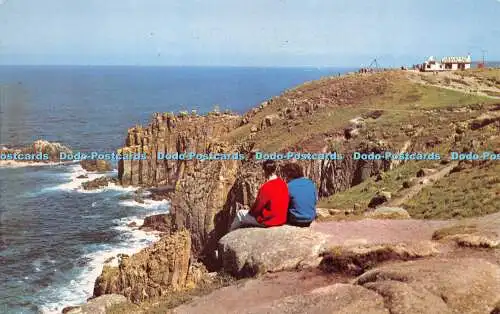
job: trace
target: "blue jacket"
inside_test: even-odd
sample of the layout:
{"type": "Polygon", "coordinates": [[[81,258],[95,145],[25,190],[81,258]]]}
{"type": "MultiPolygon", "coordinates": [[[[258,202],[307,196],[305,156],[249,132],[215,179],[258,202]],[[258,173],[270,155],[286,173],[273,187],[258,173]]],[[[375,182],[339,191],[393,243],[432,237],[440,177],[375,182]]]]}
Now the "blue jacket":
{"type": "Polygon", "coordinates": [[[308,222],[313,221],[316,217],[316,204],[317,200],[316,187],[313,181],[305,177],[301,177],[292,180],[288,182],[288,189],[290,198],[289,207],[289,215],[293,216],[297,221],[304,222],[308,222]]]}

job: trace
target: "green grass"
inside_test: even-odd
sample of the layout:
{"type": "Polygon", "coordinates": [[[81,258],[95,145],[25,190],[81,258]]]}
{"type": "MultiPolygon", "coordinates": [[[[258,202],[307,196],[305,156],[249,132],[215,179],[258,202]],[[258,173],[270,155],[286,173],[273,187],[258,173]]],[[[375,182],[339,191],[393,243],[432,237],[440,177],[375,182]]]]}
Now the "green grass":
{"type": "MultiPolygon", "coordinates": [[[[491,99],[475,95],[468,95],[460,92],[412,83],[399,74],[386,74],[380,77],[392,76],[386,86],[381,83],[369,85],[375,90],[381,89],[380,95],[374,92],[358,99],[354,99],[351,103],[340,106],[329,106],[319,109],[312,114],[292,120],[287,124],[285,119],[279,120],[272,126],[256,133],[255,138],[259,147],[268,151],[274,151],[288,148],[301,141],[329,132],[342,130],[349,125],[349,120],[372,110],[381,109],[387,112],[375,123],[384,123],[387,130],[391,129],[395,123],[410,121],[409,116],[413,114],[422,116],[424,110],[467,105],[491,101],[491,99]],[[287,131],[290,125],[292,131],[287,131]]],[[[249,133],[252,125],[258,126],[266,115],[278,114],[278,108],[284,109],[294,107],[288,100],[296,97],[311,100],[328,97],[337,89],[333,88],[329,89],[328,85],[340,81],[336,79],[324,79],[306,84],[293,89],[276,98],[271,105],[269,105],[252,117],[249,124],[240,127],[228,134],[227,139],[232,142],[239,142],[245,139],[249,133]],[[296,92],[301,92],[297,97],[296,92]]],[[[355,83],[354,88],[359,88],[359,83],[355,83]]],[[[398,132],[394,132],[393,137],[397,136],[398,132]]]]}
{"type": "Polygon", "coordinates": [[[341,129],[347,125],[348,121],[362,114],[364,111],[356,108],[339,108],[334,111],[327,111],[319,112],[313,115],[306,117],[297,125],[292,125],[292,131],[288,133],[287,126],[280,125],[265,132],[259,138],[259,147],[267,151],[271,152],[283,149],[294,145],[305,138],[309,138],[317,134],[334,129],[341,129]]]}
{"type": "MultiPolygon", "coordinates": [[[[353,94],[357,95],[349,104],[334,105],[336,100],[332,100],[330,104],[310,114],[292,121],[292,131],[288,132],[288,126],[284,120],[279,120],[272,126],[256,133],[254,140],[259,148],[268,151],[276,151],[296,146],[300,149],[306,150],[310,147],[326,146],[325,134],[342,134],[344,128],[349,125],[349,120],[374,110],[383,110],[382,116],[377,119],[368,119],[358,139],[338,144],[337,150],[349,153],[363,140],[369,139],[384,140],[397,152],[408,140],[412,140],[414,151],[437,152],[444,156],[452,146],[453,127],[451,122],[464,121],[480,113],[456,112],[450,109],[479,104],[496,102],[488,98],[432,86],[426,86],[409,81],[405,76],[395,72],[363,77],[351,76],[339,79],[325,79],[308,83],[287,91],[282,95],[273,99],[272,103],[252,117],[249,124],[236,129],[227,136],[230,141],[239,142],[249,134],[251,125],[259,125],[266,115],[277,114],[279,109],[291,108],[293,101],[300,103],[305,99],[314,103],[315,99],[337,99],[337,84],[344,78],[346,86],[350,86],[353,94]],[[426,143],[435,139],[442,141],[434,147],[426,147],[426,143]],[[413,131],[405,132],[407,127],[413,127],[413,131]],[[362,97],[365,84],[368,91],[362,97]]],[[[383,179],[377,182],[372,178],[345,191],[320,200],[319,207],[346,209],[353,209],[355,203],[363,210],[375,193],[383,189],[397,195],[404,181],[414,177],[419,168],[434,168],[436,161],[411,161],[383,174],[383,179]]],[[[447,207],[450,200],[431,197],[428,202],[412,203],[407,204],[413,209],[412,214],[418,217],[429,217],[420,211],[423,206],[441,208],[447,207]]],[[[334,219],[356,219],[354,215],[341,215],[334,219]]],[[[447,216],[441,213],[440,217],[447,216]]]]}
{"type": "Polygon", "coordinates": [[[423,161],[419,162],[415,161],[411,161],[382,174],[382,180],[375,182],[375,178],[371,178],[347,190],[322,199],[318,202],[318,207],[342,209],[354,209],[354,204],[358,204],[359,209],[352,214],[359,214],[367,208],[368,204],[377,191],[384,190],[392,193],[394,197],[401,188],[404,181],[415,176],[416,172],[422,167],[429,166],[431,162],[429,161],[423,161]]]}
{"type": "Polygon", "coordinates": [[[483,90],[482,92],[490,96],[495,97],[500,97],[500,92],[495,91],[483,90]]]}
{"type": "Polygon", "coordinates": [[[460,72],[460,75],[474,77],[481,80],[486,84],[493,87],[494,86],[498,88],[500,88],[500,69],[498,68],[492,68],[488,69],[473,69],[465,71],[460,72]]]}
{"type": "Polygon", "coordinates": [[[433,219],[461,218],[485,215],[499,211],[500,197],[500,179],[499,175],[500,171],[500,163],[497,161],[492,161],[482,167],[474,167],[453,173],[437,182],[434,185],[426,187],[414,198],[406,203],[405,207],[412,217],[418,218],[433,219]]]}

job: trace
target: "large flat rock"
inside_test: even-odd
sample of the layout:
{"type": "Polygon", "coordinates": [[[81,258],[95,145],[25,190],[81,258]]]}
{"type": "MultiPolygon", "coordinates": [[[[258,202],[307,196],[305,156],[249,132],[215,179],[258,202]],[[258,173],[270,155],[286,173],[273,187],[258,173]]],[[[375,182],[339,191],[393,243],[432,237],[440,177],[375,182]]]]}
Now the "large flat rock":
{"type": "Polygon", "coordinates": [[[224,270],[238,277],[249,277],[268,272],[275,272],[285,270],[295,269],[306,266],[317,266],[321,260],[320,255],[325,249],[326,242],[326,235],[313,231],[309,228],[302,228],[290,226],[281,226],[270,228],[250,228],[238,229],[225,235],[219,242],[219,252],[224,270]]]}
{"type": "Polygon", "coordinates": [[[359,244],[383,244],[418,241],[430,240],[434,232],[438,229],[451,225],[453,221],[443,221],[421,220],[407,219],[403,220],[381,219],[364,219],[353,221],[334,221],[314,223],[310,226],[313,230],[327,235],[329,244],[331,246],[359,244]]]}
{"type": "Polygon", "coordinates": [[[388,263],[373,269],[354,279],[349,280],[344,277],[329,277],[329,274],[314,274],[313,270],[267,274],[256,279],[251,279],[239,284],[220,289],[174,309],[172,313],[189,313],[193,314],[210,312],[219,313],[381,313],[401,314],[496,313],[500,307],[500,266],[478,258],[452,258],[431,257],[412,261],[388,263]]]}
{"type": "Polygon", "coordinates": [[[345,314],[358,313],[381,314],[387,314],[391,313],[384,307],[384,300],[382,296],[364,287],[347,284],[336,284],[329,286],[315,289],[305,294],[292,296],[259,306],[240,312],[247,314],[279,314],[283,313],[310,314],[345,314]]]}
{"type": "Polygon", "coordinates": [[[458,223],[438,230],[433,234],[433,238],[437,240],[453,240],[458,245],[462,247],[481,248],[496,248],[500,247],[500,213],[496,213],[485,216],[467,219],[458,223]]]}
{"type": "Polygon", "coordinates": [[[270,273],[262,275],[257,278],[245,279],[233,285],[216,290],[207,295],[195,299],[174,309],[172,313],[179,314],[185,314],[190,313],[194,314],[217,313],[241,313],[251,308],[256,305],[267,304],[276,300],[307,293],[312,290],[339,282],[340,278],[336,276],[325,276],[325,274],[315,269],[307,269],[299,272],[293,271],[287,271],[276,273],[270,273]]]}
{"type": "Polygon", "coordinates": [[[475,258],[460,258],[456,259],[438,258],[428,259],[390,264],[367,272],[356,279],[354,283],[376,291],[386,298],[386,305],[391,309],[391,313],[489,313],[494,309],[496,302],[500,301],[500,267],[484,260],[475,258]]]}

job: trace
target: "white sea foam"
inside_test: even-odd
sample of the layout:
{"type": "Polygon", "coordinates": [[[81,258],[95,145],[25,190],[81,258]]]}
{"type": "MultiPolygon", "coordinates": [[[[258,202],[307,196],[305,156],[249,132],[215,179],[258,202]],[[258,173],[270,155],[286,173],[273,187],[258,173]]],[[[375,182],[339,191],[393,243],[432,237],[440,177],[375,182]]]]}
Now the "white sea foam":
{"type": "Polygon", "coordinates": [[[83,193],[100,193],[106,191],[134,192],[138,187],[123,187],[119,185],[112,183],[105,187],[93,190],[86,190],[82,188],[82,183],[94,180],[101,177],[104,177],[110,174],[116,174],[116,170],[104,173],[92,173],[88,172],[81,167],[80,164],[70,165],[68,172],[60,175],[66,177],[69,182],[63,183],[53,187],[45,188],[44,191],[75,191],[83,193]],[[77,178],[82,175],[86,175],[88,178],[77,178]]]}
{"type": "Polygon", "coordinates": [[[119,202],[120,205],[130,207],[139,207],[150,210],[163,210],[167,209],[169,205],[169,201],[165,200],[157,201],[149,199],[144,199],[144,203],[140,203],[134,200],[124,200],[119,202]]]}
{"type": "MultiPolygon", "coordinates": [[[[169,202],[165,200],[161,201],[157,201],[145,199],[143,204],[132,200],[124,200],[119,202],[120,205],[130,207],[140,208],[140,215],[127,217],[115,220],[116,225],[113,229],[120,231],[123,241],[116,245],[110,245],[102,244],[97,251],[85,255],[84,258],[89,260],[89,262],[77,277],[73,278],[66,284],[57,288],[51,287],[41,308],[42,313],[60,313],[64,307],[84,303],[93,293],[93,289],[95,280],[101,273],[104,262],[111,258],[115,257],[108,265],[117,265],[118,261],[116,256],[121,253],[131,255],[146,247],[159,239],[159,233],[142,231],[138,227],[142,225],[146,216],[164,213],[168,212],[169,202]],[[128,227],[133,222],[135,222],[135,227],[128,227]]],[[[109,173],[104,174],[88,173],[78,164],[68,166],[68,172],[60,175],[65,177],[69,182],[65,183],[49,188],[51,190],[58,190],[75,191],[85,193],[97,193],[112,190],[122,192],[132,192],[138,189],[133,187],[125,188],[112,184],[101,189],[90,191],[86,191],[81,187],[81,183],[111,174],[109,173]],[[77,178],[84,173],[89,178],[81,179],[77,178]]],[[[92,207],[97,206],[97,203],[93,202],[92,207]]]]}
{"type": "Polygon", "coordinates": [[[47,167],[52,166],[69,165],[73,164],[78,162],[79,161],[58,162],[24,162],[12,160],[0,160],[0,168],[14,168],[35,167],[47,167]]]}
{"type": "MultiPolygon", "coordinates": [[[[62,286],[55,290],[51,291],[46,303],[41,307],[42,313],[60,313],[64,307],[71,305],[77,305],[83,303],[93,294],[93,290],[95,279],[101,274],[104,263],[111,258],[115,258],[106,265],[117,266],[118,260],[116,256],[121,253],[130,255],[135,253],[146,247],[159,239],[159,232],[147,232],[140,230],[136,227],[127,227],[132,222],[136,222],[137,227],[142,225],[144,218],[133,216],[115,220],[117,224],[115,229],[123,232],[124,241],[115,246],[103,245],[101,249],[95,252],[85,255],[84,258],[88,258],[90,261],[83,271],[75,278],[69,281],[66,285],[62,286]]],[[[169,212],[165,207],[162,211],[147,212],[147,216],[155,214],[169,212]]]]}

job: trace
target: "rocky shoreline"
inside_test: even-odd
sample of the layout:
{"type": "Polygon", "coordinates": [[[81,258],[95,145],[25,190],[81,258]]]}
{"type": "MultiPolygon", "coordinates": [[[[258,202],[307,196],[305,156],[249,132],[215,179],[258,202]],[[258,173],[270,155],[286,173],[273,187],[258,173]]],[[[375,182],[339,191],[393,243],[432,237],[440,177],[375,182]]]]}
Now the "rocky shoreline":
{"type": "MultiPolygon", "coordinates": [[[[371,238],[360,233],[340,244],[339,250],[333,249],[332,235],[323,230],[320,223],[311,230],[300,230],[289,226],[267,229],[243,229],[227,234],[236,210],[250,207],[262,180],[258,162],[251,160],[160,160],[156,158],[158,152],[230,153],[240,152],[251,157],[256,151],[274,150],[283,152],[298,150],[328,152],[333,151],[375,153],[390,149],[395,152],[436,150],[443,141],[452,146],[469,145],[463,137],[457,138],[454,130],[444,125],[439,138],[430,132],[433,121],[422,118],[420,122],[390,121],[397,125],[395,132],[387,128],[386,119],[394,119],[386,107],[359,111],[353,103],[384,97],[402,77],[396,73],[379,73],[371,75],[352,75],[317,82],[313,87],[306,84],[263,103],[242,116],[215,112],[202,116],[184,113],[155,113],[149,125],[130,128],[120,153],[146,153],[149,159],[119,161],[117,181],[123,186],[136,186],[148,190],[152,199],[169,199],[171,213],[146,218],[141,229],[161,231],[164,235],[158,242],[136,254],[121,258],[118,267],[105,266],[95,285],[94,296],[96,300],[108,294],[122,294],[129,302],[139,303],[194,289],[198,285],[211,280],[216,272],[228,272],[237,278],[252,277],[271,273],[320,267],[326,273],[344,274],[356,282],[319,288],[303,295],[303,305],[315,313],[318,298],[325,299],[322,309],[347,307],[353,310],[402,313],[413,306],[428,311],[438,291],[444,296],[439,302],[439,314],[467,308],[467,313],[483,313],[493,311],[500,291],[500,266],[487,262],[462,259],[447,260],[447,256],[464,254],[464,247],[498,247],[498,230],[493,228],[491,232],[467,238],[459,230],[456,237],[449,237],[443,242],[423,242],[406,244],[397,242],[390,246],[371,242],[371,238]],[[458,275],[477,262],[485,275],[471,273],[465,285],[482,287],[477,292],[467,290],[456,299],[451,295],[458,283],[442,272],[451,264],[457,264],[450,274],[458,275]],[[305,136],[290,142],[286,139],[276,143],[275,137],[314,128],[314,120],[323,122],[343,106],[353,111],[349,116],[340,116],[340,123],[314,133],[303,131],[305,136]],[[423,289],[417,274],[426,270],[450,284],[440,285],[429,277],[423,278],[433,287],[423,289]],[[375,279],[378,273],[394,282],[400,276],[409,280],[405,287],[375,279]],[[397,274],[392,276],[389,268],[376,268],[387,261],[399,261],[393,267],[397,274]],[[334,302],[341,297],[352,301],[342,306],[334,302]],[[266,251],[261,247],[264,242],[277,243],[266,251]],[[396,298],[400,292],[410,295],[409,300],[396,298]],[[461,298],[468,295],[474,296],[467,305],[461,298]],[[290,242],[295,243],[300,249],[290,249],[290,242]],[[387,303],[391,295],[398,300],[387,303]],[[405,273],[405,264],[411,268],[405,273]]],[[[393,171],[405,162],[381,160],[355,160],[347,153],[343,160],[299,161],[318,187],[320,197],[325,198],[340,193],[369,180],[384,181],[385,173],[393,171]]],[[[410,226],[416,225],[406,210],[384,206],[393,202],[391,193],[380,189],[367,204],[353,203],[352,215],[364,214],[364,220],[393,218],[406,220],[410,226]]],[[[289,308],[287,296],[277,296],[274,301],[261,308],[255,308],[247,313],[282,312],[289,308]]],[[[177,308],[175,313],[202,312],[204,306],[214,306],[215,292],[202,301],[177,308]]],[[[423,177],[419,184],[423,186],[438,179],[434,171],[422,170],[416,177],[423,177]]],[[[436,114],[461,120],[461,111],[442,110],[436,114]]],[[[437,222],[428,226],[430,234],[449,225],[453,222],[437,222]]],[[[498,128],[498,120],[491,119],[480,128],[498,128]]],[[[371,227],[393,226],[392,222],[382,222],[371,227]]],[[[423,110],[421,116],[426,117],[435,113],[423,110]]],[[[473,113],[478,115],[489,107],[482,107],[473,113]]],[[[326,217],[337,211],[326,210],[326,217]]],[[[399,230],[401,237],[408,226],[399,230]]],[[[75,308],[70,313],[82,313],[75,308]]],[[[407,190],[416,185],[407,184],[407,190]]],[[[404,185],[398,193],[404,193],[404,185]]],[[[438,162],[433,167],[442,167],[438,162]]]]}
{"type": "Polygon", "coordinates": [[[59,159],[60,153],[72,153],[71,149],[68,147],[56,142],[51,142],[44,140],[35,140],[32,144],[18,148],[13,147],[11,148],[3,146],[0,150],[1,157],[0,162],[0,167],[9,167],[13,168],[29,166],[55,165],[58,164],[68,164],[72,162],[63,162],[59,159]]]}

